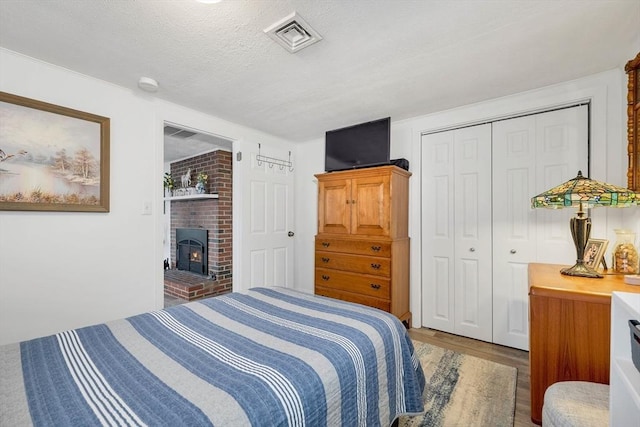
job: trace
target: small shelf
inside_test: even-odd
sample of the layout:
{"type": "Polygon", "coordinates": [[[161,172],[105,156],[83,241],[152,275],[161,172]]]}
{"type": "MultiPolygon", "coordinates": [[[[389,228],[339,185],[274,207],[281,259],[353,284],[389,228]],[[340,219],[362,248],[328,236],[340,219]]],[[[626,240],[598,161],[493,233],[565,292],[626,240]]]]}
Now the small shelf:
{"type": "Polygon", "coordinates": [[[612,365],[618,370],[622,377],[622,379],[628,393],[628,397],[630,397],[634,400],[637,407],[640,408],[640,373],[630,359],[615,357],[612,365]]]}
{"type": "Polygon", "coordinates": [[[167,201],[182,201],[186,200],[207,199],[217,199],[219,198],[219,194],[215,193],[213,194],[194,194],[190,195],[178,196],[165,197],[164,200],[167,201]]]}

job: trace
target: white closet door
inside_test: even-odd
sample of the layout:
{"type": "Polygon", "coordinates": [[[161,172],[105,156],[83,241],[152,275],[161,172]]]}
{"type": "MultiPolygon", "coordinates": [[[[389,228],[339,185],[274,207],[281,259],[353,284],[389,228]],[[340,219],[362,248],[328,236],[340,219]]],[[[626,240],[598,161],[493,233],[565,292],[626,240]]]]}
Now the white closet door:
{"type": "Polygon", "coordinates": [[[586,106],[582,106],[497,122],[493,123],[493,282],[493,342],[512,347],[528,350],[528,262],[539,262],[573,264],[575,260],[575,249],[569,230],[569,218],[576,213],[571,209],[557,210],[531,209],[530,198],[576,176],[579,169],[587,173],[587,151],[588,111],[586,106]]]}
{"type": "Polygon", "coordinates": [[[423,136],[422,141],[422,213],[423,223],[422,254],[423,324],[428,327],[489,341],[492,333],[491,261],[491,125],[481,125],[473,127],[423,136]]]}
{"type": "Polygon", "coordinates": [[[422,163],[421,201],[422,223],[421,273],[422,281],[422,324],[427,327],[453,333],[455,332],[454,303],[454,240],[455,236],[454,211],[454,131],[426,135],[422,136],[422,163]]]}
{"type": "Polygon", "coordinates": [[[454,135],[455,182],[454,189],[455,221],[455,303],[456,333],[469,337],[487,341],[492,340],[492,275],[491,178],[491,125],[487,124],[455,130],[454,135]]]}
{"type": "Polygon", "coordinates": [[[535,213],[530,206],[530,198],[536,195],[536,119],[534,115],[494,123],[493,155],[494,159],[493,180],[494,264],[494,342],[500,344],[528,350],[528,263],[536,259],[536,242],[535,213]]]}
{"type": "MultiPolygon", "coordinates": [[[[588,106],[580,106],[536,115],[536,139],[537,143],[536,168],[536,180],[534,193],[530,196],[538,194],[577,176],[579,169],[585,176],[589,176],[588,165],[588,106]]],[[[576,213],[577,209],[570,208],[561,210],[549,209],[534,209],[537,233],[536,240],[537,262],[574,265],[576,258],[576,252],[569,226],[569,221],[576,213]]]]}

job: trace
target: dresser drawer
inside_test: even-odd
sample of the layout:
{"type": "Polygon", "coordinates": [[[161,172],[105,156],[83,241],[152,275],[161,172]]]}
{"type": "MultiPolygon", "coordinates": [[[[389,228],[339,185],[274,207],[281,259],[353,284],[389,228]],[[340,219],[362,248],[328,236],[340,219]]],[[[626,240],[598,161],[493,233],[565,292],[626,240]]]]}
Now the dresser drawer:
{"type": "Polygon", "coordinates": [[[315,246],[316,251],[335,252],[340,252],[363,255],[385,257],[391,257],[391,242],[382,242],[374,240],[363,240],[316,237],[315,246]]]}
{"type": "Polygon", "coordinates": [[[390,312],[390,303],[388,300],[384,300],[373,297],[353,293],[344,291],[327,288],[315,285],[315,293],[319,295],[342,300],[361,304],[380,309],[387,312],[390,312]]]}
{"type": "Polygon", "coordinates": [[[390,259],[358,255],[352,255],[340,253],[322,252],[316,252],[315,257],[315,267],[333,269],[357,273],[361,273],[386,277],[390,277],[390,259]]]}
{"type": "Polygon", "coordinates": [[[342,290],[360,294],[373,296],[379,298],[390,299],[390,280],[385,278],[373,276],[349,273],[340,271],[320,268],[316,268],[315,273],[315,285],[336,290],[342,290]]]}

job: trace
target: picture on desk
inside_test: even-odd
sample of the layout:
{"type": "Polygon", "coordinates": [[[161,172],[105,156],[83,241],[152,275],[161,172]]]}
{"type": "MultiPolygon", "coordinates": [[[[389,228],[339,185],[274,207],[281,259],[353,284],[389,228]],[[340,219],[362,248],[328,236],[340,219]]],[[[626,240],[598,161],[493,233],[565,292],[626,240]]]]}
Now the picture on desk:
{"type": "Polygon", "coordinates": [[[593,269],[597,269],[602,261],[603,261],[603,257],[608,245],[608,240],[604,239],[589,239],[586,245],[584,255],[584,264],[593,269]]]}

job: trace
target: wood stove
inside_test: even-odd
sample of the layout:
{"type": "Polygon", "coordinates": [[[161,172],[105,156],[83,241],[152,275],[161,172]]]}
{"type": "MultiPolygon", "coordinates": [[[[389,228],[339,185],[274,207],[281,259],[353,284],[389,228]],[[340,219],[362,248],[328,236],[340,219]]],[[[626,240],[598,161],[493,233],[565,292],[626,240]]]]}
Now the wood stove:
{"type": "Polygon", "coordinates": [[[176,228],[176,265],[178,270],[184,270],[204,275],[208,275],[208,255],[207,251],[208,233],[207,229],[195,228],[176,228]]]}

